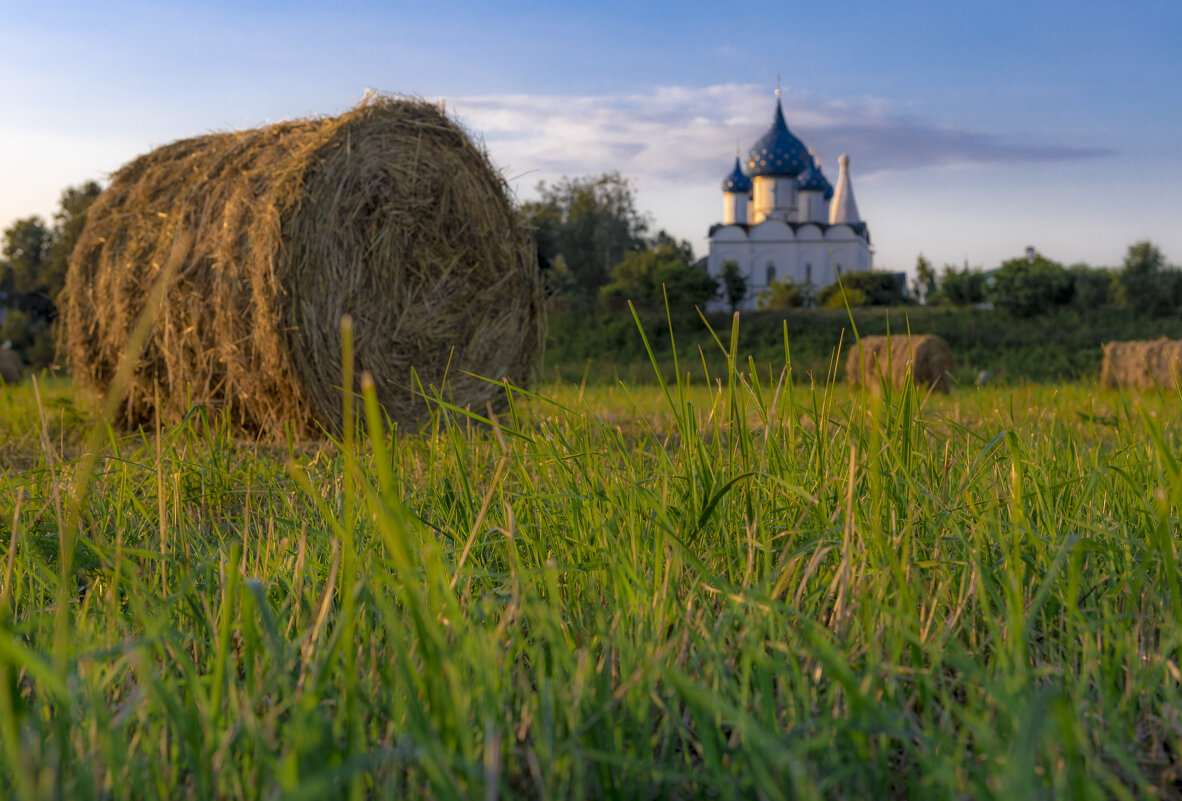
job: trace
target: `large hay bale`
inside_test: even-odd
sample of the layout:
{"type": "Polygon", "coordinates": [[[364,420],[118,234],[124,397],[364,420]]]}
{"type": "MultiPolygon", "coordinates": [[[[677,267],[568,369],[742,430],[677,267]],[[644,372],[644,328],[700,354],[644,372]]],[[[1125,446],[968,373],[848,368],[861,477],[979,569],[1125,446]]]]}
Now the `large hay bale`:
{"type": "Polygon", "coordinates": [[[340,426],[342,359],[340,321],[346,313],[354,320],[356,370],[373,374],[379,400],[394,420],[421,418],[428,407],[412,393],[412,367],[424,387],[447,385],[446,398],[477,410],[504,397],[503,389],[467,374],[527,382],[540,352],[544,326],[541,284],[534,255],[507,195],[504,180],[470,138],[433,103],[370,94],[358,107],[338,117],[304,119],[178,141],[141,156],[120,169],[90,210],[72,258],[63,297],[64,347],[76,377],[103,390],[110,386],[137,319],[156,280],[175,267],[124,399],[123,418],[130,423],[151,419],[157,396],[162,419],[179,420],[193,403],[230,411],[232,421],[244,430],[277,436],[288,424],[305,433],[340,426]]]}
{"type": "Polygon", "coordinates": [[[19,355],[16,351],[8,348],[0,348],[0,384],[14,384],[18,383],[23,379],[24,373],[24,367],[19,355]]]}
{"type": "Polygon", "coordinates": [[[851,384],[877,386],[882,377],[888,377],[892,386],[901,387],[907,375],[912,373],[914,384],[918,387],[947,391],[950,387],[954,360],[951,350],[944,339],[935,335],[897,335],[889,338],[885,336],[869,336],[860,338],[860,347],[856,344],[850,347],[846,364],[846,377],[851,384]]]}
{"type": "Polygon", "coordinates": [[[1101,385],[1106,387],[1151,388],[1158,386],[1170,389],[1175,388],[1182,379],[1182,341],[1161,339],[1146,341],[1115,341],[1104,344],[1100,381],[1101,385]]]}

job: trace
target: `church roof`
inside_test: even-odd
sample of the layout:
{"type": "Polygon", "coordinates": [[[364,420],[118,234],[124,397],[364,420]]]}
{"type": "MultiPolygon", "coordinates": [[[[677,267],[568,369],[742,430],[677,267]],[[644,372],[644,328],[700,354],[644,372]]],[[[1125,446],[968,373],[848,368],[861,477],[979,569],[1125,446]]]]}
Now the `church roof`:
{"type": "Polygon", "coordinates": [[[843,154],[839,159],[839,174],[835,198],[830,205],[830,224],[844,223],[846,224],[859,222],[860,218],[852,188],[852,184],[849,175],[849,155],[843,154]]]}
{"type": "MultiPolygon", "coordinates": [[[[829,223],[814,221],[776,221],[782,224],[787,225],[794,233],[807,226],[818,228],[824,233],[836,225],[843,225],[851,230],[856,236],[870,242],[870,237],[867,224],[863,221],[839,223],[829,223]]],[[[710,226],[708,230],[708,238],[712,238],[717,231],[729,227],[736,227],[748,232],[756,227],[766,223],[733,223],[726,225],[717,223],[710,226]]]]}
{"type": "Polygon", "coordinates": [[[799,191],[816,191],[823,192],[826,200],[833,196],[833,188],[823,174],[821,170],[820,161],[812,158],[810,153],[809,163],[797,179],[797,183],[799,191]]]}
{"type": "Polygon", "coordinates": [[[777,97],[775,114],[772,126],[755,144],[749,152],[747,165],[748,174],[752,176],[773,176],[796,177],[801,174],[812,161],[803,143],[789,131],[783,113],[779,97],[777,97]]]}
{"type": "Polygon", "coordinates": [[[729,193],[745,194],[751,192],[752,188],[752,181],[742,171],[738,154],[735,158],[734,170],[722,181],[722,188],[724,192],[729,193]]]}

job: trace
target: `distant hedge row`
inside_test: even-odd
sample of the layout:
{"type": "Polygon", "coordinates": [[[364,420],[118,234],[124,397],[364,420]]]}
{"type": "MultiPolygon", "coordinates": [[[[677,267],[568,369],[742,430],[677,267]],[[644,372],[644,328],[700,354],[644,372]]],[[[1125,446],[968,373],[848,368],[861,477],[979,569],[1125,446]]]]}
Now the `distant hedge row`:
{"type": "MultiPolygon", "coordinates": [[[[994,379],[1010,383],[1080,380],[1098,377],[1104,341],[1182,336],[1182,315],[1151,318],[1131,308],[1059,309],[1035,317],[1017,318],[1005,311],[915,306],[853,309],[853,319],[860,335],[917,333],[941,335],[950,345],[957,360],[956,380],[971,384],[982,369],[994,379]]],[[[753,359],[761,373],[778,373],[785,361],[785,324],[794,375],[799,379],[823,380],[831,368],[842,378],[841,362],[833,362],[839,343],[847,347],[854,341],[849,313],[844,310],[796,309],[741,313],[738,334],[739,360],[753,359]]],[[[611,381],[618,377],[641,381],[654,379],[654,373],[632,316],[623,314],[588,319],[562,311],[551,315],[544,370],[549,379],[560,376],[565,380],[611,381]]],[[[726,358],[701,320],[682,318],[673,331],[681,369],[700,379],[704,373],[719,374],[726,358]]],[[[671,378],[673,365],[669,326],[662,317],[644,319],[646,333],[664,373],[671,378]]],[[[720,341],[729,346],[731,322],[730,314],[711,314],[706,318],[720,341]]]]}

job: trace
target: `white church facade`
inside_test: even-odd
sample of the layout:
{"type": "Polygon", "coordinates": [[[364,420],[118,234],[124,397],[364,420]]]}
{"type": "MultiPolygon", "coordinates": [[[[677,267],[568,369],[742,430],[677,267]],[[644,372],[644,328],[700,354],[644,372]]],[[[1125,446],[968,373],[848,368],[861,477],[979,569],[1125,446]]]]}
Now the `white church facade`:
{"type": "MultiPolygon", "coordinates": [[[[723,222],[710,227],[706,269],[721,282],[725,262],[734,261],[747,279],[748,294],[738,307],[754,309],[758,295],[774,280],[788,280],[817,289],[836,281],[835,272],[871,270],[873,263],[868,227],[859,215],[851,183],[848,155],[841,155],[836,188],[830,185],[821,170],[821,161],[787,127],[778,91],[773,126],[752,147],[744,164],[736,154],[734,169],[723,181],[723,222]]],[[[716,301],[716,309],[726,304],[716,301]]]]}

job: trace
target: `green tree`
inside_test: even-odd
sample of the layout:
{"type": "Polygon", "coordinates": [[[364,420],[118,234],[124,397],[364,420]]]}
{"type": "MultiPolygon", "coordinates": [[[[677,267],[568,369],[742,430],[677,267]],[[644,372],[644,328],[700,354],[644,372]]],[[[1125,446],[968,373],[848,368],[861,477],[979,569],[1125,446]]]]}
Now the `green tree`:
{"type": "Polygon", "coordinates": [[[70,257],[83,228],[88,210],[101,193],[101,186],[93,180],[81,185],[65,189],[60,197],[58,210],[55,214],[52,241],[46,266],[46,281],[50,298],[56,303],[57,297],[64,285],[70,257]]]}
{"type": "Polygon", "coordinates": [[[927,298],[927,302],[953,306],[965,306],[985,302],[987,297],[987,278],[979,269],[969,269],[967,266],[959,270],[956,266],[945,264],[935,293],[927,298]]]}
{"type": "Polygon", "coordinates": [[[847,305],[853,307],[870,305],[870,299],[862,289],[848,287],[842,288],[836,282],[823,288],[818,295],[817,303],[820,308],[833,309],[843,308],[847,305]]]}
{"type": "Polygon", "coordinates": [[[695,261],[692,246],[688,240],[679,240],[668,233],[665,229],[661,229],[649,244],[650,249],[659,250],[666,247],[671,249],[687,264],[692,265],[695,261]]]}
{"type": "Polygon", "coordinates": [[[626,253],[645,250],[648,220],[636,210],[634,192],[628,181],[614,171],[603,175],[578,178],[564,178],[551,185],[541,181],[537,187],[540,199],[522,205],[521,214],[533,232],[538,251],[539,264],[545,275],[551,270],[558,256],[562,256],[569,274],[566,293],[582,301],[590,301],[609,279],[611,268],[622,261],[626,253]]]}
{"type": "Polygon", "coordinates": [[[1176,311],[1182,302],[1182,273],[1168,266],[1161,251],[1150,241],[1146,240],[1135,243],[1129,247],[1119,279],[1129,305],[1138,311],[1156,316],[1160,316],[1176,311]]]}
{"type": "Polygon", "coordinates": [[[913,294],[920,303],[927,303],[929,298],[933,297],[937,290],[937,275],[931,264],[921,252],[917,259],[915,270],[916,274],[913,283],[913,294]]]}
{"type": "Polygon", "coordinates": [[[84,224],[86,212],[102,190],[96,182],[90,182],[66,189],[62,194],[52,229],[38,216],[17,220],[0,235],[0,304],[8,309],[0,335],[0,339],[10,340],[26,362],[36,368],[48,365],[52,360],[54,348],[52,324],[57,315],[57,298],[64,286],[70,255],[84,224]]]}
{"type": "MultiPolygon", "coordinates": [[[[903,286],[895,274],[884,271],[855,271],[844,273],[841,277],[841,284],[844,288],[850,305],[871,305],[882,306],[901,305],[909,302],[903,291],[903,286]]],[[[841,289],[836,282],[820,290],[817,300],[819,306],[826,308],[841,308],[846,304],[841,298],[841,289]]]]}
{"type": "Polygon", "coordinates": [[[759,295],[756,302],[758,310],[778,310],[803,306],[806,300],[806,295],[802,287],[788,278],[773,280],[759,295]]]}
{"type": "Polygon", "coordinates": [[[29,304],[34,303],[37,295],[43,294],[50,288],[44,267],[48,260],[53,234],[40,216],[32,216],[15,222],[3,232],[3,239],[0,245],[1,270],[0,285],[9,296],[14,306],[26,310],[29,304]]]}
{"type": "Polygon", "coordinates": [[[1118,286],[1115,275],[1109,270],[1101,268],[1092,268],[1086,264],[1071,265],[1068,271],[1074,286],[1072,305],[1080,309],[1091,310],[1115,303],[1114,291],[1118,286]]]}
{"type": "Polygon", "coordinates": [[[748,289],[747,277],[743,274],[737,262],[729,259],[724,261],[721,275],[722,283],[722,293],[733,314],[741,302],[745,299],[748,289]]]}
{"type": "Polygon", "coordinates": [[[993,280],[988,293],[996,308],[1007,310],[1016,316],[1030,317],[1045,313],[1054,307],[1066,305],[1072,301],[1075,289],[1071,274],[1060,264],[1037,254],[1032,258],[1025,256],[1006,261],[992,276],[993,280]]]}
{"type": "Polygon", "coordinates": [[[666,246],[655,250],[631,251],[611,270],[611,281],[600,289],[599,296],[601,304],[616,310],[623,308],[630,299],[641,312],[650,313],[663,310],[667,295],[670,312],[675,315],[685,315],[718,295],[718,281],[698,266],[687,264],[675,248],[666,246]]]}

